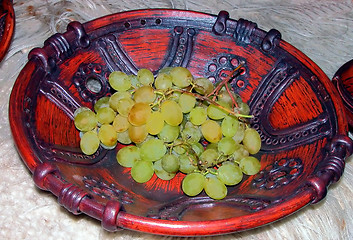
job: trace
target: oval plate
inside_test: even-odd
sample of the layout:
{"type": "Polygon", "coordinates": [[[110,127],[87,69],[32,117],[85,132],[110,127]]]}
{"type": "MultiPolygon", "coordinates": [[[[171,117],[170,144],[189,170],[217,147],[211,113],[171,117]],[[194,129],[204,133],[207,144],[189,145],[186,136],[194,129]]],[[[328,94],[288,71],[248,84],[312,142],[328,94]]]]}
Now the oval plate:
{"type": "Polygon", "coordinates": [[[242,19],[237,20],[230,19],[228,12],[222,11],[216,16],[198,12],[163,9],[151,9],[124,12],[107,16],[82,24],[75,22],[69,24],[66,32],[56,34],[45,41],[43,47],[34,49],[30,53],[28,62],[21,72],[13,88],[10,100],[9,113],[11,128],[18,151],[29,169],[37,186],[54,194],[62,205],[74,214],[84,213],[101,221],[105,230],[114,231],[122,228],[164,235],[191,236],[224,234],[253,228],[275,221],[325,197],[328,185],[338,180],[343,172],[345,160],[352,152],[352,142],[347,135],[348,128],[341,99],[330,81],[320,68],[302,53],[281,38],[281,34],[273,29],[268,32],[259,29],[255,23],[242,19]],[[130,178],[129,169],[118,166],[115,156],[117,149],[108,151],[100,149],[94,156],[84,156],[79,149],[79,134],[72,121],[75,109],[81,106],[93,107],[94,101],[110,92],[107,75],[116,69],[135,75],[140,68],[147,68],[156,73],[165,66],[183,66],[189,68],[195,77],[206,77],[213,82],[217,82],[234,69],[240,61],[244,61],[243,74],[231,83],[234,90],[249,105],[254,116],[250,123],[261,134],[262,148],[258,156],[261,161],[261,170],[259,174],[247,177],[237,186],[228,188],[228,196],[219,202],[202,195],[191,198],[181,192],[180,185],[183,175],[178,175],[168,183],[154,177],[145,184],[137,184],[130,178]],[[89,86],[90,79],[100,84],[94,92],[89,86]]]}

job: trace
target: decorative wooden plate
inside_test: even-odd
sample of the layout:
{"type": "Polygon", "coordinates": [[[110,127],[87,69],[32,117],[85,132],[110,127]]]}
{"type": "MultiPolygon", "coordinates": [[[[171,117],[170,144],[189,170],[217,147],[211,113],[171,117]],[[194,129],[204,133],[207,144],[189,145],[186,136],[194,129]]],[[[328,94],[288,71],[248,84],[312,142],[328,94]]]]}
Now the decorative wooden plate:
{"type": "Polygon", "coordinates": [[[1,0],[0,3],[0,61],[2,60],[6,53],[9,47],[14,32],[15,20],[15,16],[13,7],[12,0],[1,0]]]}
{"type": "Polygon", "coordinates": [[[58,197],[58,202],[74,214],[84,213],[102,222],[102,226],[107,230],[129,229],[156,234],[186,236],[224,234],[254,228],[282,218],[310,204],[316,203],[325,197],[329,185],[339,179],[344,169],[345,159],[352,153],[352,140],[347,136],[348,128],[343,104],[337,91],[332,83],[319,67],[298,50],[283,40],[277,30],[263,31],[254,23],[243,19],[231,20],[227,12],[221,11],[218,16],[189,11],[158,9],[150,9],[118,13],[82,24],[75,22],[69,24],[66,32],[56,34],[45,41],[43,47],[34,49],[30,53],[28,62],[21,72],[13,88],[9,106],[9,115],[12,133],[20,155],[33,175],[34,182],[41,189],[49,191],[58,197]],[[191,198],[182,193],[180,188],[181,176],[167,183],[154,177],[145,184],[135,183],[129,176],[129,172],[117,164],[115,157],[117,149],[108,151],[101,149],[93,156],[84,156],[79,149],[79,135],[72,122],[74,110],[80,106],[92,107],[95,100],[109,93],[107,75],[115,69],[135,74],[140,68],[148,68],[155,73],[165,66],[184,66],[189,68],[195,77],[206,77],[215,83],[237,66],[240,61],[244,61],[243,74],[231,83],[233,88],[249,105],[254,116],[250,124],[261,134],[262,148],[258,156],[261,160],[261,170],[259,174],[245,178],[238,186],[228,188],[229,195],[221,201],[213,200],[204,195],[191,198]],[[91,89],[90,81],[98,83],[98,89],[91,89]]]}

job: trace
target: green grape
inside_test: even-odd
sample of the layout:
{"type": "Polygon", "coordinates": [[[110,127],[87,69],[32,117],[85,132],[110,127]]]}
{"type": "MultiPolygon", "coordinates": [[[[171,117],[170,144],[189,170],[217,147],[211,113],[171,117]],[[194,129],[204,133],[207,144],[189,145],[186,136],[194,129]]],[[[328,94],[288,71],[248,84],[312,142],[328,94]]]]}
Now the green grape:
{"type": "Polygon", "coordinates": [[[201,130],[202,134],[206,140],[212,143],[217,143],[222,137],[222,133],[220,125],[215,121],[213,120],[206,120],[201,126],[201,130]]]}
{"type": "Polygon", "coordinates": [[[232,96],[230,96],[230,95],[224,86],[223,86],[220,91],[218,95],[217,94],[217,98],[218,100],[226,103],[230,106],[234,103],[233,102],[232,98],[237,101],[238,99],[236,95],[232,92],[231,91],[232,96]]]}
{"type": "Polygon", "coordinates": [[[245,103],[241,101],[241,102],[238,103],[239,108],[238,109],[241,114],[248,115],[250,113],[250,109],[248,105],[248,104],[245,103]]]}
{"type": "MultiPolygon", "coordinates": [[[[223,109],[213,104],[210,104],[207,108],[207,113],[208,117],[215,120],[219,120],[224,118],[228,113],[223,109]]],[[[227,109],[230,109],[230,106],[223,102],[217,101],[218,104],[227,109]]]]}
{"type": "Polygon", "coordinates": [[[84,133],[80,140],[80,147],[83,153],[87,155],[91,155],[95,153],[98,149],[100,144],[100,141],[97,135],[96,131],[89,131],[84,133]]]}
{"type": "Polygon", "coordinates": [[[154,111],[147,117],[146,124],[146,130],[147,130],[149,134],[155,135],[159,134],[162,130],[165,124],[163,116],[161,112],[155,111],[154,111]]]}
{"type": "Polygon", "coordinates": [[[192,174],[187,174],[184,178],[182,182],[182,189],[185,194],[192,197],[197,195],[199,194],[203,191],[205,183],[205,176],[200,173],[190,173],[192,174]]]}
{"type": "Polygon", "coordinates": [[[167,150],[165,145],[163,141],[159,139],[154,139],[154,138],[148,140],[141,145],[140,151],[140,155],[142,160],[151,161],[156,161],[162,158],[165,154],[167,150]]]}
{"type": "Polygon", "coordinates": [[[117,114],[114,119],[113,122],[112,126],[114,127],[115,131],[117,131],[119,133],[126,131],[129,127],[130,124],[129,123],[127,117],[122,116],[119,114],[117,114]]]}
{"type": "Polygon", "coordinates": [[[117,155],[116,156],[117,161],[121,166],[126,167],[132,167],[135,163],[135,162],[140,160],[140,149],[137,147],[133,145],[129,145],[129,146],[124,147],[118,151],[117,155]]]}
{"type": "Polygon", "coordinates": [[[161,112],[166,123],[167,123],[172,126],[178,126],[183,120],[183,114],[181,108],[179,104],[172,100],[165,100],[161,105],[161,112]]]}
{"type": "Polygon", "coordinates": [[[225,155],[230,155],[234,153],[237,148],[236,142],[231,138],[229,137],[223,137],[218,143],[218,152],[219,152],[225,155]]]}
{"type": "Polygon", "coordinates": [[[237,143],[241,143],[243,141],[245,130],[246,127],[244,123],[240,122],[239,123],[239,124],[236,134],[232,137],[235,141],[237,143]]]}
{"type": "Polygon", "coordinates": [[[243,144],[249,152],[251,154],[255,154],[260,150],[261,146],[261,138],[259,134],[255,129],[251,128],[247,128],[244,133],[243,144]]]}
{"type": "Polygon", "coordinates": [[[180,155],[185,153],[186,151],[187,146],[186,148],[186,146],[181,139],[178,138],[177,140],[176,138],[173,144],[173,151],[178,154],[180,155]]]}
{"type": "Polygon", "coordinates": [[[125,116],[127,117],[132,107],[134,106],[135,102],[130,98],[123,98],[119,100],[117,104],[117,111],[120,115],[125,116]]]}
{"type": "Polygon", "coordinates": [[[190,122],[194,124],[195,125],[200,125],[204,123],[207,119],[207,113],[205,109],[205,108],[199,106],[194,108],[190,111],[189,117],[190,115],[190,122]]]}
{"type": "Polygon", "coordinates": [[[103,97],[99,99],[98,99],[94,105],[94,111],[97,112],[98,112],[99,109],[103,107],[109,107],[109,103],[110,97],[103,97]]]}
{"type": "Polygon", "coordinates": [[[97,111],[96,115],[98,122],[102,124],[109,124],[113,122],[115,118],[116,114],[116,113],[112,108],[108,107],[102,107],[97,111]]]}
{"type": "Polygon", "coordinates": [[[247,149],[241,144],[236,144],[236,149],[234,153],[232,154],[231,159],[235,162],[239,163],[242,158],[249,156],[249,153],[247,149]]]}
{"type": "Polygon", "coordinates": [[[119,143],[126,144],[131,144],[132,142],[129,135],[129,131],[127,129],[126,131],[120,132],[118,133],[117,140],[119,143]]]}
{"type": "Polygon", "coordinates": [[[200,155],[199,159],[201,163],[201,167],[202,166],[205,168],[207,168],[215,166],[217,163],[217,162],[219,155],[218,151],[214,149],[207,149],[200,155]]]}
{"type": "Polygon", "coordinates": [[[75,119],[77,115],[82,112],[87,111],[92,111],[90,108],[86,107],[81,107],[77,108],[74,112],[74,117],[75,119]]]}
{"type": "Polygon", "coordinates": [[[204,148],[201,143],[198,142],[193,144],[192,143],[191,147],[194,152],[195,152],[198,157],[204,152],[204,148]]]}
{"type": "Polygon", "coordinates": [[[187,126],[182,130],[181,135],[182,139],[189,144],[194,144],[200,141],[202,134],[200,130],[199,131],[199,127],[195,126],[187,126]]]}
{"type": "Polygon", "coordinates": [[[176,173],[179,169],[180,163],[179,165],[179,160],[177,156],[173,154],[165,154],[161,160],[162,166],[162,167],[166,172],[171,173],[176,173]]]}
{"type": "Polygon", "coordinates": [[[146,124],[148,117],[151,113],[151,108],[148,103],[138,102],[133,105],[128,114],[128,122],[135,126],[141,126],[145,124],[146,124]]]}
{"type": "Polygon", "coordinates": [[[225,116],[223,120],[222,121],[221,126],[222,134],[226,137],[233,137],[237,132],[239,127],[239,123],[238,119],[234,116],[225,116]]]}
{"type": "Polygon", "coordinates": [[[146,138],[148,135],[148,133],[146,129],[146,125],[138,126],[136,126],[130,125],[127,131],[128,131],[129,139],[130,137],[131,141],[137,144],[143,142],[146,138]]]}
{"type": "Polygon", "coordinates": [[[158,134],[158,138],[162,140],[164,142],[169,143],[174,141],[178,138],[180,130],[179,131],[179,126],[172,126],[168,124],[164,124],[163,128],[162,129],[158,134]]]}
{"type": "Polygon", "coordinates": [[[181,67],[175,67],[170,70],[170,74],[172,78],[172,81],[174,85],[180,88],[184,88],[190,85],[193,80],[192,74],[191,73],[187,68],[181,67]]]}
{"type": "Polygon", "coordinates": [[[243,175],[242,171],[236,164],[230,163],[225,163],[227,164],[222,164],[217,170],[217,175],[218,179],[226,185],[232,186],[237,184],[240,183],[243,177],[243,175]]]}
{"type": "Polygon", "coordinates": [[[129,90],[131,87],[131,83],[129,78],[127,74],[120,71],[113,71],[109,76],[109,83],[112,88],[117,91],[122,92],[129,90]]]}
{"type": "Polygon", "coordinates": [[[115,92],[109,99],[109,108],[110,106],[113,110],[118,111],[119,101],[122,99],[131,99],[131,93],[126,91],[124,92],[115,92]]]}
{"type": "Polygon", "coordinates": [[[222,182],[216,177],[210,176],[212,177],[206,177],[205,182],[204,188],[205,192],[209,197],[214,199],[217,200],[223,199],[227,194],[227,188],[223,182],[222,182]]]}
{"type": "Polygon", "coordinates": [[[148,85],[149,86],[142,86],[135,91],[133,97],[133,98],[136,103],[140,102],[147,103],[152,103],[155,101],[156,95],[153,88],[152,87],[148,85]]]}
{"type": "Polygon", "coordinates": [[[76,111],[78,112],[74,118],[74,124],[77,129],[83,132],[91,131],[92,130],[97,127],[98,122],[97,121],[96,114],[92,111],[88,109],[84,108],[85,109],[80,109],[83,111],[77,110],[76,111]]]}
{"type": "Polygon", "coordinates": [[[150,85],[152,85],[154,81],[154,77],[152,72],[150,70],[142,68],[142,69],[139,70],[137,74],[138,81],[143,85],[145,86],[150,85]]]}
{"type": "Polygon", "coordinates": [[[154,173],[153,164],[151,163],[153,162],[140,160],[141,161],[136,161],[134,165],[132,166],[131,171],[131,175],[134,180],[139,183],[144,183],[150,180],[152,177],[154,173]]]}
{"type": "Polygon", "coordinates": [[[104,147],[110,148],[115,146],[117,142],[117,132],[115,131],[113,126],[109,124],[104,124],[99,128],[98,135],[98,136],[100,140],[104,147]]]}
{"type": "Polygon", "coordinates": [[[210,81],[206,78],[195,78],[193,82],[195,86],[194,87],[195,91],[202,95],[207,95],[211,93],[214,89],[214,86],[211,81],[210,81]]]}
{"type": "Polygon", "coordinates": [[[141,85],[139,81],[138,80],[137,76],[133,74],[129,74],[128,76],[132,86],[134,87],[132,88],[139,88],[141,85]]]}
{"type": "Polygon", "coordinates": [[[182,93],[179,98],[179,100],[178,102],[181,107],[183,113],[188,113],[194,108],[196,101],[195,95],[194,97],[193,95],[186,93],[182,93]]]}
{"type": "Polygon", "coordinates": [[[160,72],[156,78],[155,81],[154,86],[155,84],[156,89],[161,90],[166,90],[172,87],[172,78],[169,74],[160,72]]]}
{"type": "Polygon", "coordinates": [[[218,143],[209,143],[206,147],[206,149],[213,149],[217,151],[218,151],[218,143]]]}
{"type": "Polygon", "coordinates": [[[162,164],[162,160],[157,160],[159,161],[155,161],[153,164],[154,171],[158,178],[168,181],[174,178],[176,174],[175,172],[168,172],[163,169],[162,164]]]}
{"type": "Polygon", "coordinates": [[[249,175],[253,175],[257,174],[260,170],[261,166],[260,161],[256,158],[252,156],[248,156],[241,159],[239,163],[239,166],[244,174],[249,175]]]}
{"type": "Polygon", "coordinates": [[[179,156],[179,165],[180,163],[179,170],[183,173],[188,174],[198,169],[197,162],[197,161],[193,155],[190,155],[186,153],[179,156]]]}
{"type": "MultiPolygon", "coordinates": [[[[180,97],[182,93],[178,91],[173,91],[172,94],[171,93],[168,97],[169,100],[173,101],[178,102],[180,97]]],[[[178,88],[174,86],[173,85],[172,89],[180,89],[178,88]]]]}

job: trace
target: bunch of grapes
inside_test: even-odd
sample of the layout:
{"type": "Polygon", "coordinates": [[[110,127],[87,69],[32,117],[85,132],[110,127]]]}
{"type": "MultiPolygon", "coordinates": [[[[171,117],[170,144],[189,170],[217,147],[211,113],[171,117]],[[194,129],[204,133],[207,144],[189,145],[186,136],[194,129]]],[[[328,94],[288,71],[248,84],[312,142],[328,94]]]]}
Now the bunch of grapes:
{"type": "MultiPolygon", "coordinates": [[[[119,71],[112,72],[109,76],[109,84],[115,92],[110,96],[104,97],[95,102],[94,110],[84,107],[75,110],[74,122],[77,129],[81,131],[80,147],[83,152],[88,155],[94,154],[100,146],[109,149],[114,149],[118,142],[127,145],[118,151],[116,157],[119,164],[124,167],[131,168],[131,176],[137,183],[144,183],[150,180],[155,173],[162,180],[171,180],[179,171],[186,175],[182,182],[182,191],[189,196],[195,196],[204,191],[210,197],[214,199],[223,199],[227,194],[227,186],[237,185],[243,178],[243,174],[250,175],[256,174],[260,169],[260,161],[252,155],[257,153],[261,147],[261,140],[258,132],[249,126],[245,120],[249,117],[249,106],[230,90],[229,78],[222,81],[215,87],[207,78],[194,78],[187,68],[179,67],[161,69],[156,78],[149,69],[140,69],[137,75],[128,75],[119,71]]],[[[238,67],[232,74],[237,73],[238,67]]]]}

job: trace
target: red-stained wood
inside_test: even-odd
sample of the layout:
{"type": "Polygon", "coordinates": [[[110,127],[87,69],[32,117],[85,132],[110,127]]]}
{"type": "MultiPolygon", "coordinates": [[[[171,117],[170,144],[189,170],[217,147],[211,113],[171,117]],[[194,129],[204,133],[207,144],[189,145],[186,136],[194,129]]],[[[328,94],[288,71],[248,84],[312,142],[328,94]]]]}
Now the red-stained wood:
{"type": "Polygon", "coordinates": [[[12,0],[1,0],[0,3],[0,61],[3,59],[9,47],[14,33],[15,25],[15,14],[14,12],[12,0]]]}

